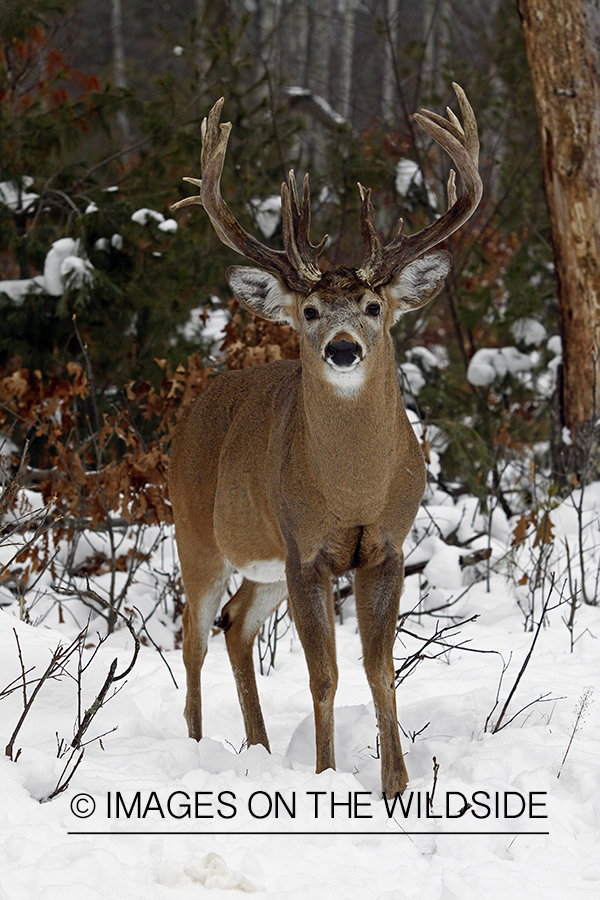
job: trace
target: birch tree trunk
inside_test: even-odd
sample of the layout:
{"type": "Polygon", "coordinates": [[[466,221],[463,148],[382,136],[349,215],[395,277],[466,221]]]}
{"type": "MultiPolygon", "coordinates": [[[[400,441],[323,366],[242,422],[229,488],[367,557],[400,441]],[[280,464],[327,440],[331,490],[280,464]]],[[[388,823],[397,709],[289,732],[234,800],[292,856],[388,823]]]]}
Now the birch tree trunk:
{"type": "Polygon", "coordinates": [[[340,113],[347,121],[351,121],[352,113],[352,79],[354,59],[355,13],[356,0],[346,0],[343,16],[341,60],[341,92],[340,113]]]}
{"type": "Polygon", "coordinates": [[[395,120],[395,111],[397,106],[396,75],[396,53],[398,18],[398,0],[384,0],[385,7],[384,24],[385,54],[382,95],[382,113],[385,124],[392,125],[395,120]]]}
{"type": "MultiPolygon", "coordinates": [[[[123,24],[121,0],[111,0],[111,30],[113,57],[113,67],[114,79],[116,87],[123,88],[127,87],[123,38],[123,24]]],[[[115,116],[122,136],[123,142],[127,144],[131,143],[129,120],[125,109],[120,109],[115,116]]]]}
{"type": "Polygon", "coordinates": [[[558,292],[560,324],[563,348],[563,378],[560,417],[561,435],[568,446],[562,445],[563,473],[575,472],[580,475],[590,448],[599,406],[596,395],[599,376],[600,296],[600,3],[596,0],[518,0],[535,94],[545,188],[551,224],[558,292]]]}

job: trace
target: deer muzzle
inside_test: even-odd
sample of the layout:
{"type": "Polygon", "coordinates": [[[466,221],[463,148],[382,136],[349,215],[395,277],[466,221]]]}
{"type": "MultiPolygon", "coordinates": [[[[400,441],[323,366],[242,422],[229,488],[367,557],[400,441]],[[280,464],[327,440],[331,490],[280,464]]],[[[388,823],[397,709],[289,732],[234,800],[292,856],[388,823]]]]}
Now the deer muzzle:
{"type": "Polygon", "coordinates": [[[324,355],[327,362],[331,365],[341,368],[350,368],[355,366],[361,361],[363,356],[362,349],[356,341],[341,339],[331,341],[326,345],[324,355]]]}

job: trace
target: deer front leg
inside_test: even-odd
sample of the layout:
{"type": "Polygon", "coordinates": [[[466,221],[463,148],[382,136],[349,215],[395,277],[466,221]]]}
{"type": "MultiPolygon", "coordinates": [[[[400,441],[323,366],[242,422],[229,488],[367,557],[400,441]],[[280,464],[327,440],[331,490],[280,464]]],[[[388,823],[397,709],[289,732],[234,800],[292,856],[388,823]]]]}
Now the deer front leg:
{"type": "Polygon", "coordinates": [[[365,670],[372,693],[379,730],[382,774],[382,790],[388,796],[405,790],[408,782],[408,776],[402,752],[397,719],[395,689],[395,673],[393,661],[393,650],[403,578],[403,555],[388,556],[382,564],[358,569],[355,578],[356,607],[362,644],[365,670]]]}
{"type": "Polygon", "coordinates": [[[316,773],[329,768],[335,769],[333,704],[338,680],[336,657],[333,598],[329,572],[315,565],[293,565],[288,556],[287,577],[290,603],[294,620],[306,657],[309,673],[311,694],[313,699],[316,737],[316,773]]]}

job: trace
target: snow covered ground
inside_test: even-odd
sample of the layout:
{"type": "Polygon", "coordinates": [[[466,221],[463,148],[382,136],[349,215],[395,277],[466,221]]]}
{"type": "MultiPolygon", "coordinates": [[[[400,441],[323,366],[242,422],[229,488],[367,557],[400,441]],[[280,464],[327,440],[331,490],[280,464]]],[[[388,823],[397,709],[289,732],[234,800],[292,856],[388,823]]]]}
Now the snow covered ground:
{"type": "MultiPolygon", "coordinates": [[[[179,688],[155,648],[146,645],[122,689],[98,714],[88,737],[119,728],[89,745],[67,791],[49,802],[41,802],[53,789],[66,760],[57,759],[57,734],[70,741],[77,708],[76,682],[67,676],[43,685],[14,745],[22,750],[16,762],[0,756],[0,900],[170,900],[253,892],[260,897],[312,900],[341,897],[365,900],[428,900],[594,898],[600,897],[600,823],[599,706],[587,689],[599,683],[600,608],[581,604],[571,634],[564,622],[570,611],[565,604],[549,611],[529,663],[505,716],[506,728],[491,732],[532,643],[530,607],[536,623],[554,570],[557,602],[565,564],[564,539],[575,548],[579,523],[572,502],[551,510],[555,539],[546,556],[544,590],[515,582],[540,559],[532,524],[522,545],[510,548],[515,524],[498,511],[489,529],[477,514],[473,497],[458,501],[433,493],[418,518],[406,564],[426,563],[423,573],[408,576],[401,609],[408,612],[422,596],[426,610],[457,600],[444,613],[410,617],[397,647],[397,668],[443,625],[464,622],[445,637],[456,649],[429,645],[424,658],[398,688],[398,708],[410,781],[402,806],[380,800],[376,729],[351,599],[346,599],[337,631],[340,681],[336,702],[337,770],[315,775],[311,698],[303,654],[292,626],[279,641],[275,670],[258,682],[273,754],[259,747],[243,750],[243,726],[222,634],[213,637],[203,675],[205,738],[199,744],[187,738],[183,714],[185,679],[180,649],[162,650],[179,688]],[[461,569],[460,558],[490,544],[492,558],[461,569]],[[480,533],[466,548],[445,542],[452,531],[459,540],[480,533]],[[588,700],[563,765],[577,714],[586,695],[588,700]],[[431,816],[426,815],[434,782],[433,757],[439,766],[431,816]],[[503,662],[509,664],[499,688],[503,662]]],[[[85,616],[76,604],[63,610],[64,625],[58,622],[58,607],[39,602],[34,612],[48,611],[36,628],[19,621],[19,608],[4,588],[0,613],[0,691],[20,674],[16,630],[25,667],[37,666],[30,678],[43,671],[56,644],[71,641],[85,616]]],[[[91,704],[115,656],[122,670],[131,658],[132,641],[126,629],[119,629],[100,649],[84,676],[83,708],[91,704]]],[[[583,515],[589,565],[588,590],[593,596],[600,490],[594,485],[586,492],[583,515]]],[[[22,711],[21,689],[0,700],[0,739],[5,747],[22,711]]],[[[131,588],[128,607],[152,608],[150,567],[131,588]]],[[[167,617],[157,612],[147,625],[155,640],[168,649],[167,617]]],[[[163,573],[171,564],[165,543],[152,565],[163,573]]]]}

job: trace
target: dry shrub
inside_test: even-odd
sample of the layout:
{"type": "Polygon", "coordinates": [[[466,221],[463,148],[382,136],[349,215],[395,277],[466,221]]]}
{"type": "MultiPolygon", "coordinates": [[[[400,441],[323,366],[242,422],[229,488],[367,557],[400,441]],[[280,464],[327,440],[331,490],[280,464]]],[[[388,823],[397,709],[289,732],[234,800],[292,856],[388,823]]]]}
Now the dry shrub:
{"type": "MultiPolygon", "coordinates": [[[[30,437],[35,466],[28,465],[20,483],[40,492],[45,503],[52,506],[57,515],[53,531],[55,542],[63,538],[71,539],[84,529],[107,530],[119,523],[152,525],[172,522],[166,483],[168,446],[177,423],[185,409],[206,385],[211,372],[196,354],[174,370],[166,361],[157,361],[164,373],[158,389],[146,382],[127,385],[108,411],[99,412],[92,377],[77,361],[69,363],[63,376],[44,379],[39,371],[31,372],[15,363],[0,379],[0,432],[10,432],[17,441],[30,437]]],[[[48,563],[50,545],[47,532],[43,541],[28,547],[15,562],[26,565],[30,572],[38,571],[48,563]]]]}
{"type": "MultiPolygon", "coordinates": [[[[71,540],[85,529],[110,531],[121,525],[154,525],[173,522],[167,487],[168,448],[176,427],[186,409],[221,369],[238,369],[279,359],[297,358],[299,353],[297,336],[290,327],[241,314],[234,300],[230,303],[230,318],[221,347],[223,364],[207,363],[196,353],[174,369],[167,360],[155,360],[164,374],[157,388],[146,381],[126,385],[110,402],[98,397],[87,352],[84,347],[84,363],[70,362],[63,373],[45,379],[39,370],[30,371],[15,361],[0,377],[0,433],[10,433],[18,444],[31,440],[31,460],[20,480],[21,485],[39,491],[55,516],[52,541],[46,531],[41,539],[27,546],[15,562],[25,566],[24,575],[42,570],[49,562],[52,544],[64,538],[71,540]]],[[[109,559],[95,553],[82,564],[81,575],[128,568],[134,561],[119,558],[109,559]]]]}
{"type": "Polygon", "coordinates": [[[288,325],[271,322],[247,313],[245,321],[235,300],[229,304],[230,318],[225,330],[225,337],[221,346],[225,353],[225,361],[227,369],[241,369],[282,359],[297,359],[299,355],[299,347],[298,334],[288,325]]]}

